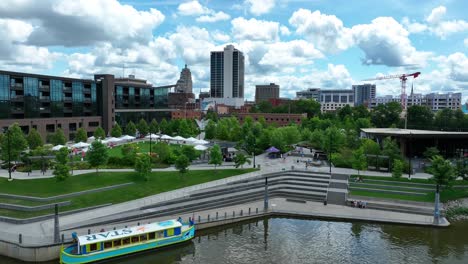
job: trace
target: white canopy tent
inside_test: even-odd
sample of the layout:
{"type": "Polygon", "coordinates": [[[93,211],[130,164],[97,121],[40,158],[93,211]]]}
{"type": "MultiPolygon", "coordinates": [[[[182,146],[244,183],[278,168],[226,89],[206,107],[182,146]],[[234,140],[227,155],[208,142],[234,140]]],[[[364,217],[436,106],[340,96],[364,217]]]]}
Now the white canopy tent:
{"type": "Polygon", "coordinates": [[[57,145],[51,148],[53,151],[57,151],[64,147],[67,147],[63,145],[57,145]]]}
{"type": "Polygon", "coordinates": [[[193,144],[200,145],[205,145],[209,143],[208,141],[202,140],[197,140],[193,142],[193,144]]]}
{"type": "Polygon", "coordinates": [[[180,136],[176,136],[175,138],[174,136],[172,140],[181,141],[185,141],[186,139],[180,136]]]}
{"type": "Polygon", "coordinates": [[[95,138],[96,137],[92,136],[88,138],[87,141],[87,142],[91,142],[95,140],[95,138]]]}
{"type": "Polygon", "coordinates": [[[123,140],[128,141],[136,139],[135,137],[127,135],[123,135],[125,136],[120,137],[120,140],[123,140]]]}
{"type": "Polygon", "coordinates": [[[151,134],[144,137],[147,139],[159,139],[160,137],[160,136],[155,134],[151,134]]]}
{"type": "Polygon", "coordinates": [[[190,137],[186,139],[186,141],[192,143],[196,141],[197,141],[197,139],[192,137],[190,137]]]}
{"type": "Polygon", "coordinates": [[[119,138],[112,137],[105,140],[109,143],[116,143],[121,141],[121,139],[119,138]]]}
{"type": "Polygon", "coordinates": [[[201,145],[197,145],[193,148],[196,150],[204,151],[208,149],[208,147],[201,145]]]}
{"type": "Polygon", "coordinates": [[[160,139],[165,140],[171,140],[174,139],[170,136],[166,135],[162,135],[160,139]]]}
{"type": "Polygon", "coordinates": [[[77,144],[72,145],[72,147],[77,148],[85,148],[90,146],[92,144],[90,144],[83,142],[78,142],[80,143],[75,143],[77,144]]]}

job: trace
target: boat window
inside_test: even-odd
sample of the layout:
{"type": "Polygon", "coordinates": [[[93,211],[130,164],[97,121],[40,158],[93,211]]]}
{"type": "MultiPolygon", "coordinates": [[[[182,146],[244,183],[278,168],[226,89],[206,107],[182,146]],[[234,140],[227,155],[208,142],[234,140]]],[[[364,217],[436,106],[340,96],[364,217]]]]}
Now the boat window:
{"type": "Polygon", "coordinates": [[[130,244],[130,237],[126,238],[125,237],[122,241],[123,246],[124,245],[126,245],[130,244]]]}
{"type": "Polygon", "coordinates": [[[147,239],[147,234],[142,234],[144,235],[140,235],[140,241],[146,241],[147,239]]]}
{"type": "Polygon", "coordinates": [[[104,242],[104,249],[107,249],[112,247],[112,241],[108,241],[104,242]]]}
{"type": "Polygon", "coordinates": [[[139,242],[139,237],[137,236],[133,236],[132,238],[131,236],[131,241],[132,243],[136,243],[139,242]]]}
{"type": "Polygon", "coordinates": [[[157,234],[157,238],[163,238],[164,236],[164,231],[161,231],[156,233],[157,234]]]}
{"type": "Polygon", "coordinates": [[[170,229],[169,230],[168,228],[167,233],[168,238],[169,236],[173,236],[174,234],[174,229],[172,228],[170,229]]]}
{"type": "Polygon", "coordinates": [[[122,244],[122,240],[118,239],[119,240],[114,240],[113,243],[114,247],[121,246],[122,244]]]}
{"type": "Polygon", "coordinates": [[[96,251],[97,249],[97,245],[95,242],[94,244],[90,244],[90,251],[96,251]]]}
{"type": "Polygon", "coordinates": [[[155,232],[151,232],[153,233],[149,233],[148,236],[149,236],[148,239],[151,240],[155,239],[156,235],[155,232]]]}

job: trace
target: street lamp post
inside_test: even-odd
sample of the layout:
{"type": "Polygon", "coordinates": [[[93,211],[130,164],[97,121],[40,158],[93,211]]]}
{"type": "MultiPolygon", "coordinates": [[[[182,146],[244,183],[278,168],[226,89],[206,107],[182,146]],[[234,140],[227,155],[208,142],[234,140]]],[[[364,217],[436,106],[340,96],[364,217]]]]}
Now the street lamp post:
{"type": "Polygon", "coordinates": [[[408,175],[410,180],[411,178],[412,169],[411,158],[411,131],[409,134],[409,143],[408,141],[409,145],[408,143],[409,152],[408,150],[409,158],[409,173],[408,175]]]}
{"type": "Polygon", "coordinates": [[[8,152],[8,170],[9,176],[8,181],[12,181],[13,180],[11,176],[11,152],[10,135],[10,131],[8,127],[6,130],[7,136],[8,152]]]}
{"type": "Polygon", "coordinates": [[[149,152],[151,157],[152,149],[152,136],[151,127],[150,125],[149,131],[150,143],[150,144],[149,148],[150,146],[149,150],[151,150],[149,152]]]}
{"type": "Polygon", "coordinates": [[[332,134],[330,130],[330,134],[329,138],[330,142],[329,147],[330,148],[329,151],[329,172],[331,176],[332,170],[332,153],[331,155],[332,151],[332,134]]]}

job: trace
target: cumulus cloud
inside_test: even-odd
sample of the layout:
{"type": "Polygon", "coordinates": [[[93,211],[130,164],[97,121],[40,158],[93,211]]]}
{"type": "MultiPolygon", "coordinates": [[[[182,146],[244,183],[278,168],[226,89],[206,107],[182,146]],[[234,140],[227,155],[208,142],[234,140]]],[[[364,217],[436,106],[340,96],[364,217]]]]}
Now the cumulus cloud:
{"type": "Polygon", "coordinates": [[[365,53],[365,57],[362,62],[367,65],[375,64],[378,65],[386,65],[392,67],[401,66],[418,65],[422,66],[426,64],[426,61],[430,53],[417,51],[412,45],[408,37],[409,33],[405,28],[391,17],[380,17],[373,20],[371,24],[365,24],[353,26],[351,30],[355,44],[361,48],[365,53]]]}
{"type": "Polygon", "coordinates": [[[427,31],[432,33],[439,37],[439,38],[444,39],[449,35],[468,30],[468,22],[464,20],[443,20],[447,12],[446,7],[442,6],[438,6],[432,10],[430,14],[425,18],[425,23],[413,22],[409,22],[407,18],[403,19],[403,23],[410,33],[421,33],[427,31]]]}
{"type": "Polygon", "coordinates": [[[212,38],[216,41],[226,43],[224,42],[228,42],[230,40],[230,36],[219,31],[215,31],[211,33],[212,38]]]}
{"type": "Polygon", "coordinates": [[[262,58],[259,62],[259,64],[264,65],[268,65],[272,66],[278,70],[284,67],[293,67],[299,65],[303,66],[307,65],[312,64],[314,59],[323,58],[323,54],[314,47],[313,44],[307,42],[303,40],[294,40],[289,42],[278,42],[274,43],[269,46],[268,51],[262,58]]]}
{"type": "Polygon", "coordinates": [[[289,28],[285,26],[281,26],[280,29],[281,35],[286,36],[290,35],[291,33],[289,29],[287,29],[289,28]]]}
{"type": "Polygon", "coordinates": [[[163,22],[165,17],[161,12],[151,7],[148,11],[139,11],[129,5],[120,4],[117,0],[97,0],[93,1],[79,0],[75,1],[59,0],[45,0],[41,1],[27,0],[18,1],[8,0],[3,0],[0,5],[0,17],[19,19],[30,21],[34,28],[33,32],[28,37],[27,44],[42,46],[58,45],[69,46],[83,46],[95,44],[98,42],[108,41],[126,43],[130,40],[132,41],[145,42],[152,38],[152,30],[163,22]]]}
{"type": "Polygon", "coordinates": [[[325,51],[334,52],[347,49],[352,44],[349,29],[344,27],[342,21],[335,16],[323,14],[319,10],[312,12],[306,9],[300,9],[295,11],[289,20],[289,23],[296,28],[296,32],[314,43],[320,49],[325,51]]]}
{"type": "Polygon", "coordinates": [[[214,45],[209,33],[205,28],[194,27],[190,27],[178,26],[176,32],[169,36],[169,40],[175,45],[177,53],[180,54],[184,61],[191,65],[196,65],[200,64],[209,65],[210,51],[214,49],[215,45],[214,45]]]}
{"type": "Polygon", "coordinates": [[[196,19],[197,22],[206,22],[211,23],[219,21],[229,20],[231,16],[221,11],[211,15],[207,15],[201,16],[196,19]]]}
{"type": "Polygon", "coordinates": [[[181,3],[178,7],[178,11],[180,15],[189,16],[196,16],[206,14],[210,12],[211,11],[207,8],[203,6],[197,1],[193,1],[181,3]]]}
{"type": "Polygon", "coordinates": [[[245,0],[244,3],[249,9],[250,13],[251,13],[256,16],[261,16],[259,15],[265,14],[271,11],[275,6],[275,0],[245,0]]]}
{"type": "Polygon", "coordinates": [[[260,20],[253,18],[247,20],[243,17],[239,17],[231,20],[232,28],[232,33],[235,39],[242,40],[272,41],[275,41],[279,39],[278,32],[279,34],[279,23],[275,22],[260,20]]]}
{"type": "Polygon", "coordinates": [[[465,37],[464,42],[465,47],[468,47],[468,38],[466,38],[465,37]]]}

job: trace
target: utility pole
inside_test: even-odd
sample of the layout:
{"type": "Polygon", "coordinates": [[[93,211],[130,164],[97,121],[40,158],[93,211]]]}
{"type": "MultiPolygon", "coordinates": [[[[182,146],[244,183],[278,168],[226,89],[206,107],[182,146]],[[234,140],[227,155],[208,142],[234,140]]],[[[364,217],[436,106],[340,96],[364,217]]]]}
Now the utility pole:
{"type": "Polygon", "coordinates": [[[9,177],[8,181],[12,181],[13,180],[11,176],[11,151],[10,136],[10,132],[9,127],[6,132],[7,132],[7,136],[8,150],[8,167],[9,177]]]}
{"type": "Polygon", "coordinates": [[[330,133],[329,140],[330,140],[329,147],[330,148],[329,151],[329,172],[331,176],[332,173],[332,153],[331,155],[332,151],[332,134],[330,129],[330,133]]]}
{"type": "Polygon", "coordinates": [[[266,211],[268,208],[268,179],[269,178],[265,177],[265,186],[264,201],[264,210],[266,211]]]}

